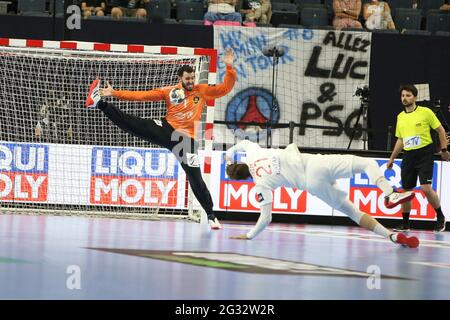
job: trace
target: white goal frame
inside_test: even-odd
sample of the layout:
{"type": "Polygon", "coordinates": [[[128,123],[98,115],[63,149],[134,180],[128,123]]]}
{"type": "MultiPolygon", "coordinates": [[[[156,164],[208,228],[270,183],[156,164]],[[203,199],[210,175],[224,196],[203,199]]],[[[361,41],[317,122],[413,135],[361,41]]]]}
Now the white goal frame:
{"type": "MultiPolygon", "coordinates": [[[[192,55],[209,57],[208,85],[216,85],[217,61],[218,59],[217,50],[212,48],[196,48],[169,46],[152,46],[136,44],[112,44],[92,42],[74,41],[57,41],[22,39],[0,38],[0,47],[40,49],[59,49],[75,51],[85,51],[103,53],[108,53],[147,54],[192,55]]],[[[203,172],[206,185],[211,188],[211,165],[213,145],[213,140],[215,100],[208,100],[206,108],[206,114],[204,126],[204,161],[203,172]]],[[[199,222],[205,222],[203,211],[198,205],[193,202],[194,197],[190,188],[186,188],[189,192],[187,203],[188,214],[186,218],[199,222]]],[[[0,206],[0,211],[21,212],[29,214],[46,213],[53,212],[53,209],[37,208],[22,208],[4,207],[0,206]]],[[[127,216],[141,218],[153,218],[148,215],[136,213],[113,214],[112,216],[127,216]]],[[[85,212],[81,212],[84,215],[97,215],[102,212],[90,211],[88,207],[85,212]]],[[[61,214],[61,210],[55,209],[55,214],[61,214]]],[[[81,214],[78,210],[73,210],[76,214],[81,214]]],[[[177,215],[166,215],[172,217],[177,215]]]]}

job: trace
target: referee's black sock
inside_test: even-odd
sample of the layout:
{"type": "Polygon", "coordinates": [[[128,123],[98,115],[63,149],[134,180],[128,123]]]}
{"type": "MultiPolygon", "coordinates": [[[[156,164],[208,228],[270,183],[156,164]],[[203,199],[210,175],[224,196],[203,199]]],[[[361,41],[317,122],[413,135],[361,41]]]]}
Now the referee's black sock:
{"type": "Polygon", "coordinates": [[[410,211],[406,211],[408,212],[402,212],[403,222],[404,225],[408,225],[409,223],[409,221],[410,211]]]}
{"type": "Polygon", "coordinates": [[[433,209],[436,211],[438,221],[439,220],[443,220],[445,218],[442,212],[441,207],[433,209]]]}

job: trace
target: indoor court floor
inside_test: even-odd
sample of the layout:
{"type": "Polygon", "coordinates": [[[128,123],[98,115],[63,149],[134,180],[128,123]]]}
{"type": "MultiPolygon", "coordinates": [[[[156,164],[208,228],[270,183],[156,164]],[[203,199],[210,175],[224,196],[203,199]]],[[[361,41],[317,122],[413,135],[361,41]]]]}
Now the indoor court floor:
{"type": "Polygon", "coordinates": [[[58,216],[32,216],[0,214],[0,299],[109,299],[194,300],[341,299],[450,299],[450,232],[436,234],[424,231],[412,232],[420,238],[422,244],[416,249],[404,248],[360,228],[339,226],[271,224],[269,228],[254,240],[233,240],[228,237],[246,232],[252,226],[247,224],[224,224],[224,229],[212,232],[208,226],[186,221],[163,220],[159,221],[58,216]]]}

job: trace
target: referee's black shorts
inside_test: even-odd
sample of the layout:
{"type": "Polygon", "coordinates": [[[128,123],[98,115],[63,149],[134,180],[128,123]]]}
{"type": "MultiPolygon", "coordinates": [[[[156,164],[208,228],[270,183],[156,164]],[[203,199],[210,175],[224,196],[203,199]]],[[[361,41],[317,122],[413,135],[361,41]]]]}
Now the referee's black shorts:
{"type": "Polygon", "coordinates": [[[402,185],[404,189],[412,189],[416,187],[417,183],[417,177],[419,177],[420,185],[428,184],[432,183],[434,159],[433,158],[435,147],[434,149],[434,144],[431,144],[419,149],[407,151],[404,152],[403,158],[401,166],[401,173],[402,185]]]}

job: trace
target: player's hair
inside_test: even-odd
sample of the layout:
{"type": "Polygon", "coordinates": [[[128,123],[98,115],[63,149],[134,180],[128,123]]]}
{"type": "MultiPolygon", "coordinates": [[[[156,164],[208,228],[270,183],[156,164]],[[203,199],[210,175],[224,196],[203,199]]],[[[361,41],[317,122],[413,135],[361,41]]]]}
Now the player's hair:
{"type": "Polygon", "coordinates": [[[182,77],[184,73],[184,72],[189,73],[193,73],[194,71],[193,67],[189,65],[184,65],[180,67],[177,74],[178,74],[179,77],[182,77]]]}
{"type": "Polygon", "coordinates": [[[227,165],[226,170],[227,175],[232,179],[235,180],[245,180],[251,177],[249,170],[249,168],[247,164],[239,163],[237,164],[231,164],[227,165]]]}
{"type": "Polygon", "coordinates": [[[407,91],[412,93],[414,97],[417,97],[418,93],[418,89],[413,85],[407,84],[405,85],[401,85],[399,91],[400,95],[401,94],[403,90],[407,91]]]}

